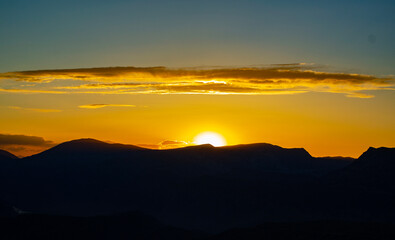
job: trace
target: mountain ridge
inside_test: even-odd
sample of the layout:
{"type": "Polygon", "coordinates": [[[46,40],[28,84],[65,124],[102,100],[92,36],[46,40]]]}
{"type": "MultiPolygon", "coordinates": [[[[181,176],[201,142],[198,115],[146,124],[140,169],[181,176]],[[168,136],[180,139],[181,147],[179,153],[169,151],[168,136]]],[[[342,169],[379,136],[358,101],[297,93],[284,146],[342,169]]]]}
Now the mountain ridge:
{"type": "Polygon", "coordinates": [[[79,139],[60,144],[42,153],[14,161],[0,161],[0,199],[24,211],[46,214],[56,214],[74,216],[90,216],[127,211],[139,211],[152,216],[165,223],[179,227],[217,232],[234,227],[246,227],[269,221],[308,221],[324,219],[375,221],[395,221],[394,196],[391,188],[382,188],[387,191],[379,192],[343,181],[345,175],[356,183],[370,175],[378,177],[368,178],[372,187],[382,183],[380,174],[387,176],[390,183],[394,180],[391,168],[367,168],[376,174],[359,170],[363,159],[374,165],[380,162],[391,164],[392,150],[378,149],[371,149],[364,155],[360,157],[360,163],[342,158],[314,158],[303,148],[285,148],[265,143],[218,147],[207,145],[190,146],[183,148],[163,150],[153,150],[127,145],[107,143],[93,139],[79,139]],[[383,151],[390,151],[390,155],[383,154],[383,161],[376,157],[383,151]],[[330,183],[327,176],[333,176],[335,184],[330,183]]]}
{"type": "MultiPolygon", "coordinates": [[[[88,149],[92,147],[96,147],[96,150],[100,150],[100,147],[104,147],[104,149],[113,149],[113,150],[117,148],[121,150],[142,150],[165,151],[183,149],[243,149],[241,150],[250,149],[254,149],[258,148],[265,149],[269,148],[274,149],[281,150],[285,149],[299,151],[309,155],[313,157],[306,149],[301,147],[295,147],[287,148],[279,146],[274,144],[266,143],[253,143],[245,144],[227,145],[223,146],[215,147],[210,144],[206,144],[185,146],[177,148],[165,149],[154,149],[142,147],[137,145],[108,142],[103,141],[92,138],[81,138],[79,139],[75,139],[68,141],[63,142],[51,148],[39,153],[30,156],[22,157],[27,158],[49,151],[60,150],[73,150],[84,149],[82,148],[88,149]]],[[[353,161],[359,158],[365,153],[379,149],[393,149],[390,147],[370,147],[357,158],[345,156],[329,156],[315,157],[316,158],[353,161]]],[[[1,155],[1,151],[6,151],[0,149],[0,157],[1,155]]]]}
{"type": "MultiPolygon", "coordinates": [[[[32,155],[33,156],[38,155],[47,152],[51,152],[55,150],[79,150],[84,148],[88,150],[96,146],[96,150],[100,150],[100,147],[104,147],[104,149],[116,149],[116,148],[124,150],[138,150],[169,151],[181,149],[232,149],[236,150],[257,149],[257,148],[263,150],[263,149],[282,150],[291,150],[298,151],[305,154],[312,155],[304,148],[285,148],[274,144],[266,143],[258,143],[242,144],[230,145],[215,147],[210,144],[206,144],[186,146],[178,148],[166,149],[153,149],[142,147],[137,145],[107,142],[99,140],[92,138],[81,138],[63,142],[42,152],[32,155]]],[[[342,158],[347,159],[355,159],[350,157],[336,156],[335,157],[329,156],[322,157],[314,157],[317,158],[327,158],[338,159],[342,158]]],[[[28,158],[32,156],[30,156],[28,156],[23,158],[28,158]]]]}

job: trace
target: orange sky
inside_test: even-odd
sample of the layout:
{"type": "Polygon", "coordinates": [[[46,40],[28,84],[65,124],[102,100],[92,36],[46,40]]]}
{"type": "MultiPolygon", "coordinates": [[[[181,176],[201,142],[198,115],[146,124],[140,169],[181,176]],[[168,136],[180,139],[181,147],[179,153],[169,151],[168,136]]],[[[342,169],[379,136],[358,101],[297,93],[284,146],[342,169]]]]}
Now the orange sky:
{"type": "Polygon", "coordinates": [[[303,147],[314,156],[335,156],[339,155],[357,157],[370,146],[380,146],[395,147],[395,139],[394,82],[392,78],[336,72],[328,72],[301,64],[292,65],[239,68],[187,69],[147,68],[137,68],[114,69],[110,68],[2,73],[0,77],[0,110],[1,120],[0,147],[19,155],[28,155],[67,140],[89,137],[100,140],[164,148],[178,145],[169,141],[176,141],[192,143],[195,136],[202,132],[209,131],[221,134],[229,145],[259,142],[264,142],[279,145],[283,147],[303,147]],[[28,136],[36,136],[46,139],[31,143],[28,136]]]}

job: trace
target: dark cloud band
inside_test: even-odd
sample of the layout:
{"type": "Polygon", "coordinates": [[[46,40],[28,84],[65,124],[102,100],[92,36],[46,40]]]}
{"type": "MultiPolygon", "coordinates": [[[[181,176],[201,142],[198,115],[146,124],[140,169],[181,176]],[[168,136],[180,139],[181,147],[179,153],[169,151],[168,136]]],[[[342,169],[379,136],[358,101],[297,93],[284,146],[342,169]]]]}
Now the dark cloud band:
{"type": "Polygon", "coordinates": [[[20,87],[0,89],[0,91],[18,93],[89,93],[112,94],[136,94],[140,93],[161,94],[287,94],[310,92],[324,92],[341,93],[353,97],[373,97],[361,91],[380,90],[393,90],[395,85],[394,79],[359,74],[343,73],[337,73],[318,71],[313,65],[299,64],[276,64],[265,67],[211,68],[200,69],[196,68],[187,68],[177,69],[162,67],[117,67],[49,70],[25,71],[4,73],[0,74],[0,79],[9,79],[20,81],[37,82],[36,88],[20,87]],[[48,83],[55,80],[78,81],[82,83],[48,87],[44,84],[40,87],[40,83],[48,83]]]}
{"type": "Polygon", "coordinates": [[[27,146],[25,145],[32,146],[52,146],[55,144],[51,141],[46,141],[44,138],[36,136],[17,135],[5,134],[0,134],[0,146],[11,145],[22,145],[27,146]]]}

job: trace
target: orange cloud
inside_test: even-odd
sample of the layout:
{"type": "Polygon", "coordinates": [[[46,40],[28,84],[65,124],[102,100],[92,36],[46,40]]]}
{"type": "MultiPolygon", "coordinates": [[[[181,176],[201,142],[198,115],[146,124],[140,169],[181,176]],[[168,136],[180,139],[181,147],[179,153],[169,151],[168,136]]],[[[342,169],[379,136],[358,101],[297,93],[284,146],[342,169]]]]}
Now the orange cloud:
{"type": "Polygon", "coordinates": [[[166,149],[179,148],[184,147],[188,145],[188,143],[183,141],[169,140],[164,140],[166,141],[162,141],[159,145],[160,149],[166,149]]]}
{"type": "Polygon", "coordinates": [[[139,144],[137,145],[144,148],[155,149],[159,149],[157,150],[164,149],[169,149],[180,148],[185,147],[191,144],[186,143],[188,142],[173,140],[166,140],[156,144],[139,144]]]}
{"type": "Polygon", "coordinates": [[[306,64],[277,64],[266,67],[214,68],[199,69],[195,68],[189,68],[175,69],[163,67],[118,67],[50,70],[25,71],[4,73],[0,73],[0,79],[12,79],[18,81],[37,82],[33,88],[18,86],[12,89],[0,89],[0,91],[20,93],[38,92],[55,93],[89,93],[112,94],[141,94],[145,93],[154,94],[290,94],[310,92],[322,92],[341,93],[351,97],[374,97],[370,94],[363,93],[360,91],[383,90],[394,90],[395,80],[391,78],[386,78],[360,74],[313,71],[314,66],[306,64]],[[45,88],[45,83],[55,80],[76,80],[89,83],[88,84],[55,86],[51,88],[45,88]],[[43,89],[38,89],[41,82],[43,89]]]}

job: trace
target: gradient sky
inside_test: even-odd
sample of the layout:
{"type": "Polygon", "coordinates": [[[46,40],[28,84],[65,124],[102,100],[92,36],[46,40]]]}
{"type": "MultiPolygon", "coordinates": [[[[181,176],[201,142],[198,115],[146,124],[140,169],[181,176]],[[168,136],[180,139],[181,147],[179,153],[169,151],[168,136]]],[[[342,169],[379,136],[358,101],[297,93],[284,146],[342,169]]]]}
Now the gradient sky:
{"type": "Polygon", "coordinates": [[[84,137],[91,137],[107,141],[165,147],[166,140],[189,142],[200,132],[213,131],[223,135],[229,144],[266,142],[286,147],[304,147],[314,156],[337,155],[357,157],[370,146],[395,146],[395,44],[395,1],[119,1],[52,1],[2,0],[0,7],[0,147],[20,155],[31,154],[63,141],[84,137]]]}

